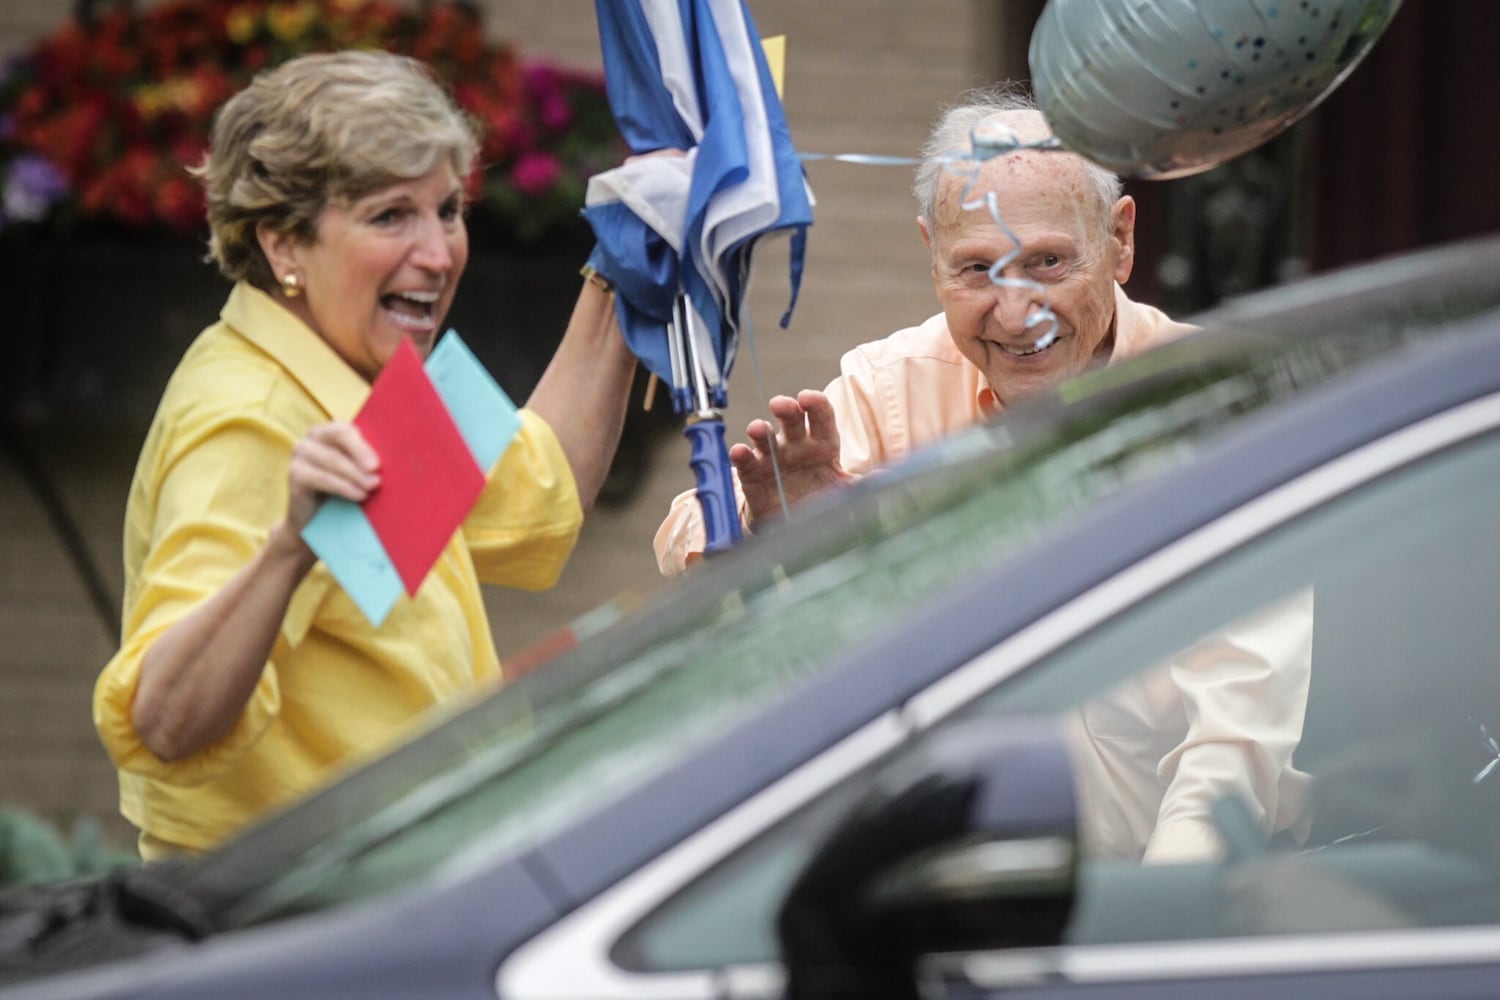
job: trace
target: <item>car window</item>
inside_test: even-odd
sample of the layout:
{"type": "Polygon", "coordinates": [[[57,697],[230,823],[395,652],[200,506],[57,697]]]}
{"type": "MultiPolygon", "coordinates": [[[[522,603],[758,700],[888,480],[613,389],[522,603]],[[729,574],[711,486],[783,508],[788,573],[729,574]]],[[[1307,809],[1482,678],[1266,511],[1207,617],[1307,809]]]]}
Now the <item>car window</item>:
{"type": "MultiPolygon", "coordinates": [[[[982,710],[1011,711],[1079,703],[1067,675],[1109,676],[1121,658],[1154,673],[1170,650],[1311,586],[1315,611],[1310,675],[1302,731],[1293,761],[1302,781],[1298,822],[1264,844],[1246,833],[1255,805],[1229,800],[1216,814],[1237,855],[1224,864],[1197,864],[1193,879],[1100,857],[1072,932],[1076,941],[1352,930],[1381,926],[1432,926],[1500,920],[1500,855],[1492,832],[1500,818],[1500,785],[1483,771],[1500,753],[1488,740],[1500,708],[1500,676],[1495,669],[1500,630],[1493,603],[1500,590],[1500,512],[1488,495],[1500,474],[1500,444],[1492,437],[1434,457],[1314,512],[1151,601],[995,695],[982,710]]],[[[1116,690],[1083,700],[1084,709],[1115,697],[1116,690]]]]}
{"type": "MultiPolygon", "coordinates": [[[[1133,762],[1139,774],[1112,789],[1106,780],[1079,785],[1086,854],[1069,942],[1091,943],[1440,926],[1500,921],[1500,613],[1500,507],[1493,498],[1500,477],[1500,436],[1491,435],[1402,468],[1307,513],[1176,582],[994,688],[940,726],[978,715],[996,720],[1044,715],[1074,734],[1085,719],[1095,739],[1120,743],[1115,762],[1133,762]],[[1301,722],[1289,774],[1263,776],[1260,785],[1287,796],[1269,807],[1287,812],[1272,836],[1263,836],[1259,804],[1230,791],[1214,801],[1210,821],[1227,850],[1146,862],[1107,836],[1140,774],[1171,777],[1166,759],[1186,737],[1151,731],[1131,711],[1190,652],[1256,625],[1278,626],[1310,605],[1313,611],[1310,668],[1284,707],[1301,722]]],[[[775,910],[796,872],[861,787],[854,782],[760,837],[653,912],[616,945],[614,960],[639,972],[775,961],[775,910]]],[[[1266,706],[1250,705],[1245,713],[1260,720],[1266,706]]]]}
{"type": "Polygon", "coordinates": [[[833,654],[874,638],[906,616],[1119,490],[1174,468],[1238,418],[1338,372],[1351,358],[1377,349],[1380,337],[1365,338],[1342,352],[1287,340],[1268,352],[1260,338],[1247,332],[1236,340],[1172,345],[1177,365],[1133,381],[1106,380],[1074,389],[1087,403],[1017,410],[1012,420],[973,428],[864,483],[751,549],[730,553],[707,574],[690,575],[636,614],[603,608],[592,616],[598,631],[553,665],[505,688],[404,749],[206,861],[190,879],[210,887],[239,881],[216,923],[229,928],[368,895],[406,882],[514,853],[651,776],[836,661],[833,654]]]}

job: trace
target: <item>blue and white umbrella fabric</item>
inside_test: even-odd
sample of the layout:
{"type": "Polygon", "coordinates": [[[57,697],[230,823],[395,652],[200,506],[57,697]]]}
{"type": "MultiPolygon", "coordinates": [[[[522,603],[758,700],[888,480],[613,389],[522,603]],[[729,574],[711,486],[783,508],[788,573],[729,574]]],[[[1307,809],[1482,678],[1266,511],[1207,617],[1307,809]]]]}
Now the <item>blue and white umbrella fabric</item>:
{"type": "Polygon", "coordinates": [[[790,233],[791,302],[781,324],[787,325],[800,281],[807,227],[812,223],[812,201],[753,20],[742,0],[596,0],[607,91],[617,124],[634,154],[674,148],[684,155],[639,158],[591,179],[585,213],[598,241],[589,262],[616,287],[619,318],[628,344],[652,373],[671,386],[674,410],[687,415],[692,461],[708,534],[706,553],[729,548],[740,538],[722,422],[727,382],[744,324],[743,310],[753,251],[759,238],[773,232],[790,233]]]}

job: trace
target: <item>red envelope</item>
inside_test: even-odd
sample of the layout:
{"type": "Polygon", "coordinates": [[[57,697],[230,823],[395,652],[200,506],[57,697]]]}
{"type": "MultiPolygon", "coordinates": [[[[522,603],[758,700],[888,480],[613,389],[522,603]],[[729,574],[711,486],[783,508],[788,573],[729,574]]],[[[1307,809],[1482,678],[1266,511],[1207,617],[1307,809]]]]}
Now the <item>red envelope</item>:
{"type": "Polygon", "coordinates": [[[485,478],[430,380],[413,346],[404,339],[375,381],[371,393],[354,422],[380,458],[381,487],[364,502],[364,510],[409,593],[414,594],[452,536],[472,508],[484,486],[485,478]]]}

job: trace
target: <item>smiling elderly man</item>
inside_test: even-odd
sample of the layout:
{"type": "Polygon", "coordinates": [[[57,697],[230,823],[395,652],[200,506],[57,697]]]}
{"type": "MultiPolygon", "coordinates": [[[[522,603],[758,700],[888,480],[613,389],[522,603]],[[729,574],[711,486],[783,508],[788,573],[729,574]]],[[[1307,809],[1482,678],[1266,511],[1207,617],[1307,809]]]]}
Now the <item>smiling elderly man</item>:
{"type": "MultiPolygon", "coordinates": [[[[1051,135],[1044,118],[1026,98],[1006,91],[980,91],[941,115],[931,134],[913,186],[921,208],[917,223],[929,249],[935,289],[943,311],[920,324],[852,349],[841,360],[841,374],[825,390],[773,397],[768,406],[781,427],[774,446],[787,503],[872,471],[922,445],[994,415],[1022,396],[1049,388],[1097,363],[1112,363],[1194,330],[1150,307],[1130,301],[1122,289],[1133,268],[1135,205],[1116,176],[1071,153],[1037,150],[1010,152],[983,161],[977,182],[971,184],[972,161],[953,161],[952,153],[968,151],[975,128],[1012,133],[1026,143],[1051,135]],[[1056,316],[1056,339],[1040,351],[1034,346],[1046,325],[1028,326],[1028,318],[1046,307],[1056,316]],[[1021,247],[997,225],[988,206],[967,207],[986,191],[994,191],[1000,216],[1021,247]],[[1013,253],[1000,276],[1014,284],[996,284],[989,269],[1013,253]]],[[[749,441],[730,448],[745,525],[778,515],[782,507],[771,457],[771,423],[756,419],[746,428],[749,441]]],[[[706,537],[693,490],[677,496],[654,541],[660,569],[672,575],[700,556],[706,537]]]]}
{"type": "MultiPolygon", "coordinates": [[[[988,158],[973,177],[973,160],[953,160],[983,134],[1028,144],[1051,135],[1044,118],[1030,101],[1010,90],[978,91],[937,119],[913,185],[941,313],[883,339],[857,347],[841,358],[841,374],[826,389],[773,398],[768,406],[781,426],[773,445],[788,502],[856,478],[1098,364],[1110,364],[1195,330],[1127,297],[1122,288],[1133,270],[1135,206],[1117,177],[1074,154],[1028,148],[988,158]]],[[[1307,835],[1309,778],[1291,765],[1303,724],[1310,672],[1313,598],[1310,590],[1224,627],[1126,686],[1081,707],[1065,721],[1078,777],[1084,840],[1093,855],[1173,862],[1219,856],[1226,848],[1214,817],[1216,802],[1236,798],[1261,835],[1307,835]]],[[[757,419],[730,452],[745,526],[780,513],[770,422],[757,419]]],[[[676,574],[701,555],[706,537],[694,493],[678,495],[655,540],[661,571],[676,574]]]]}

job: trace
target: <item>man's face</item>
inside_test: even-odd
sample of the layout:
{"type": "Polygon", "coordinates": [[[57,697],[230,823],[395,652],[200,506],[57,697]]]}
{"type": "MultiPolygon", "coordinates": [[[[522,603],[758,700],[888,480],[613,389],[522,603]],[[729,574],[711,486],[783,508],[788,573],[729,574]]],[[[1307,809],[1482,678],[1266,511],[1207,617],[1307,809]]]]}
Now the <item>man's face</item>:
{"type": "Polygon", "coordinates": [[[1086,368],[1113,333],[1115,283],[1128,280],[1133,254],[1134,203],[1127,197],[1117,201],[1106,226],[1082,162],[1070,154],[1024,150],[986,160],[978,182],[969,191],[967,181],[956,174],[943,179],[933,220],[920,220],[931,252],[934,283],[956,347],[985,374],[1001,408],[1024,395],[1046,389],[1086,368]],[[1057,319],[1056,340],[1039,351],[1033,345],[1050,327],[1045,323],[1028,328],[1026,320],[1048,304],[1057,319]],[[996,222],[987,206],[965,209],[961,204],[980,199],[993,190],[1001,219],[1015,237],[1014,241],[996,222]],[[1000,286],[991,281],[991,267],[1012,253],[1017,255],[999,271],[1000,277],[1035,284],[1038,288],[1000,286]]]}

